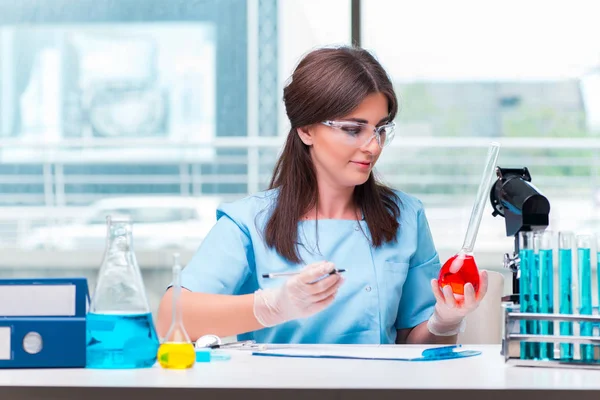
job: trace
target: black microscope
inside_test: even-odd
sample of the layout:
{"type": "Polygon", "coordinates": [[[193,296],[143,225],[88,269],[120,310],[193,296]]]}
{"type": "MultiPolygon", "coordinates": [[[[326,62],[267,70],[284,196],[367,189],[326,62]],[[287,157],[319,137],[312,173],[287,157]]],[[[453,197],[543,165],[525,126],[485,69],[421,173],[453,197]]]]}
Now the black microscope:
{"type": "Polygon", "coordinates": [[[514,251],[511,256],[508,252],[504,256],[504,267],[510,269],[513,275],[512,284],[512,294],[502,298],[503,302],[519,303],[519,232],[545,230],[549,224],[550,205],[548,199],[539,192],[531,182],[531,176],[527,168],[506,168],[496,167],[496,174],[498,179],[492,186],[490,192],[490,200],[494,210],[492,216],[504,216],[507,236],[514,236],[514,251]]]}

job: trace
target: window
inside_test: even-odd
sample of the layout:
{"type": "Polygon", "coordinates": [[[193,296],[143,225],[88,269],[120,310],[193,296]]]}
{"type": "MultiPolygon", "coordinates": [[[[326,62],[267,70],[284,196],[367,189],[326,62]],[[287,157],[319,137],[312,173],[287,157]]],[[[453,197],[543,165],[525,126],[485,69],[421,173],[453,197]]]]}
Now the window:
{"type": "MultiPolygon", "coordinates": [[[[597,139],[599,133],[600,89],[600,29],[595,18],[599,10],[594,1],[527,2],[507,1],[494,3],[465,0],[448,2],[428,0],[418,2],[370,0],[362,2],[362,45],[375,53],[391,75],[401,100],[395,146],[382,156],[380,168],[389,182],[423,199],[430,216],[430,223],[441,258],[447,259],[460,248],[479,183],[489,141],[498,140],[503,143],[498,164],[504,167],[529,167],[534,184],[549,198],[552,207],[550,229],[562,229],[585,230],[584,221],[595,213],[599,190],[598,169],[599,150],[597,144],[589,147],[589,139],[597,139]]],[[[483,268],[497,269],[501,267],[503,253],[513,251],[512,238],[505,237],[504,222],[491,217],[491,206],[487,205],[475,249],[483,268]]]]}
{"type": "Polygon", "coordinates": [[[110,215],[112,217],[126,217],[138,224],[151,224],[175,222],[180,222],[198,218],[198,214],[195,210],[190,208],[164,207],[142,207],[138,208],[127,208],[107,209],[100,211],[85,222],[88,224],[106,224],[106,217],[110,215]]]}
{"type": "Polygon", "coordinates": [[[134,241],[153,312],[170,279],[169,250],[183,244],[181,263],[187,262],[215,220],[215,208],[219,201],[237,198],[266,187],[283,136],[288,129],[281,99],[283,84],[302,55],[313,46],[350,42],[350,0],[317,1],[275,0],[134,0],[26,1],[0,0],[0,252],[10,252],[12,257],[0,257],[0,276],[70,276],[74,273],[88,277],[92,291],[103,251],[105,215],[110,212],[130,215],[134,221],[134,241]],[[197,200],[197,206],[169,200],[168,206],[148,206],[164,197],[197,200]],[[99,202],[125,198],[132,202],[97,210],[99,202]],[[156,257],[156,252],[165,252],[165,257],[156,257]]]}

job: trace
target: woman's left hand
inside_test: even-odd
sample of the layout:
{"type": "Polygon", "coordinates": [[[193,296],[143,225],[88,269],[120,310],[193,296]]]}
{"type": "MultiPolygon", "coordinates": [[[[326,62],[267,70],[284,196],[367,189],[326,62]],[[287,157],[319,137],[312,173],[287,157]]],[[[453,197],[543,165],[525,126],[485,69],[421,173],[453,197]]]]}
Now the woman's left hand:
{"type": "Polygon", "coordinates": [[[450,286],[448,285],[441,289],[437,279],[432,279],[431,284],[433,293],[436,299],[436,303],[434,313],[428,323],[429,330],[435,335],[444,336],[448,336],[456,334],[460,332],[463,325],[464,318],[470,313],[475,311],[486,294],[488,285],[488,275],[486,271],[480,271],[480,285],[478,293],[476,293],[472,284],[468,283],[464,285],[464,299],[461,301],[457,301],[450,286]]]}

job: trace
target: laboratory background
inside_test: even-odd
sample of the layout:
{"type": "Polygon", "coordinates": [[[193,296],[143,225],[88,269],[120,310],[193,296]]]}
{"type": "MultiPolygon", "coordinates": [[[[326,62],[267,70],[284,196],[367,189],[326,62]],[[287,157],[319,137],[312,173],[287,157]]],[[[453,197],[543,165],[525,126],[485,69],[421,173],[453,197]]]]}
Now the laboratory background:
{"type": "MultiPolygon", "coordinates": [[[[395,141],[383,152],[377,167],[383,181],[422,199],[441,260],[449,259],[462,245],[490,141],[502,143],[498,166],[528,169],[533,186],[550,200],[549,230],[600,233],[600,6],[596,0],[527,1],[343,0],[96,0],[14,1],[0,0],[0,278],[85,277],[93,291],[106,244],[106,216],[129,216],[133,221],[133,245],[153,313],[171,277],[173,253],[179,253],[184,266],[215,222],[215,206],[267,188],[272,169],[288,129],[281,91],[297,62],[307,52],[319,46],[356,43],[373,52],[391,76],[400,99],[395,141]]],[[[507,235],[504,218],[492,215],[492,206],[487,202],[474,250],[479,268],[500,272],[506,276],[506,293],[510,292],[511,272],[504,267],[504,254],[514,251],[514,237],[507,235]]],[[[596,263],[592,263],[593,288],[597,287],[596,263]]]]}

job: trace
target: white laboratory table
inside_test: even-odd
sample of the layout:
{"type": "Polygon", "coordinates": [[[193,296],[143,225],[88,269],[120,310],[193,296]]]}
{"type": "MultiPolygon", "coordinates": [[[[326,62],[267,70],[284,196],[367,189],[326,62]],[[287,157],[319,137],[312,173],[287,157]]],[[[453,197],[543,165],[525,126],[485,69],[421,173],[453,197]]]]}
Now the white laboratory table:
{"type": "MultiPolygon", "coordinates": [[[[460,399],[513,400],[540,398],[548,400],[571,398],[578,400],[589,399],[600,400],[600,370],[564,369],[520,367],[506,365],[499,346],[464,346],[464,348],[482,350],[482,354],[476,357],[430,362],[415,362],[263,357],[252,356],[249,351],[231,350],[232,360],[196,364],[193,369],[184,371],[164,370],[157,366],[147,369],[127,370],[55,369],[0,370],[0,399],[74,399],[83,400],[133,398],[169,400],[182,399],[301,399],[409,399],[436,398],[440,400],[460,399]]],[[[354,348],[346,346],[346,351],[354,348]]]]}

